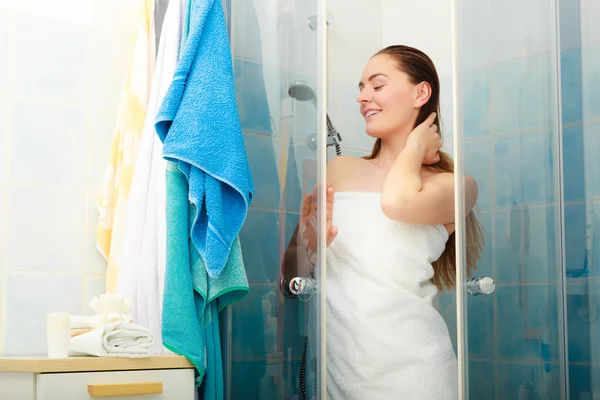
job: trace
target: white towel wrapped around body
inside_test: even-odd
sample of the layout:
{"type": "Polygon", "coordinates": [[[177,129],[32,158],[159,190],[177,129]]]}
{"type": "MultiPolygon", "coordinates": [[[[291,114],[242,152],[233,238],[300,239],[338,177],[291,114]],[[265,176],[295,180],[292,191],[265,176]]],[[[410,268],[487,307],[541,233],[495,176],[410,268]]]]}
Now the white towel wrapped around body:
{"type": "Polygon", "coordinates": [[[121,321],[117,321],[108,323],[89,332],[76,336],[71,339],[69,356],[76,356],[118,357],[137,358],[144,358],[149,356],[154,343],[154,338],[151,332],[147,329],[143,327],[129,322],[121,321]]]}

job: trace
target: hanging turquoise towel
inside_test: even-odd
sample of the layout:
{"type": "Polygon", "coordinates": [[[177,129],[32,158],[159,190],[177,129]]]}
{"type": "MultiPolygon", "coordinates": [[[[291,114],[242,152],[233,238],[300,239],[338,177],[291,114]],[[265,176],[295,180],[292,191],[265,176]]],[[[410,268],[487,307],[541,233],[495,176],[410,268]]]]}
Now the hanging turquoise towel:
{"type": "Polygon", "coordinates": [[[203,383],[203,400],[221,400],[223,396],[223,374],[218,319],[219,311],[241,299],[248,293],[249,288],[244,266],[239,239],[235,239],[225,267],[218,278],[209,278],[202,259],[190,240],[190,226],[196,211],[194,205],[188,202],[188,187],[186,178],[176,163],[168,161],[166,175],[167,260],[163,306],[162,336],[164,346],[175,353],[185,356],[196,368],[198,372],[197,386],[203,383]]]}
{"type": "Polygon", "coordinates": [[[190,0],[189,15],[190,27],[172,84],[166,94],[156,119],[156,130],[164,144],[163,154],[166,159],[178,162],[180,170],[185,174],[189,187],[188,199],[196,208],[192,229],[191,240],[198,251],[211,278],[219,276],[227,261],[233,244],[242,226],[252,199],[254,189],[246,152],[237,108],[229,38],[220,0],[190,0]]]}

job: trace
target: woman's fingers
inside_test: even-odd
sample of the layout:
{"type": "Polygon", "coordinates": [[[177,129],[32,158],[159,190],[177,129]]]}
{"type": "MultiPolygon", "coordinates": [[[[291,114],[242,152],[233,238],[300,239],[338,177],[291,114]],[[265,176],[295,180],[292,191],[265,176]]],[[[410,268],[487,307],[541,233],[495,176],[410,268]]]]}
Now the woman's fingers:
{"type": "Polygon", "coordinates": [[[306,217],[309,215],[311,206],[312,199],[310,198],[312,197],[310,193],[308,193],[303,196],[300,213],[301,218],[302,217],[306,217]]]}

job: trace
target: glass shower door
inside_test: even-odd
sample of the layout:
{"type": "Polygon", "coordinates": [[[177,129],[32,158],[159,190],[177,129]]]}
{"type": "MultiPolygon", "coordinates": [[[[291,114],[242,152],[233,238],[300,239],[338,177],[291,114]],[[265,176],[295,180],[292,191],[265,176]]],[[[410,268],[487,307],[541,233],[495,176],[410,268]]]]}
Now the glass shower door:
{"type": "MultiPolygon", "coordinates": [[[[536,0],[454,0],[455,116],[455,158],[457,173],[465,172],[475,178],[480,189],[475,212],[485,231],[485,248],[474,275],[490,276],[496,281],[493,295],[468,295],[464,258],[470,244],[464,236],[465,215],[458,200],[457,242],[462,246],[457,253],[460,268],[455,298],[460,390],[460,399],[533,399],[566,399],[567,382],[563,237],[562,140],[558,52],[557,10],[554,1],[536,0]]],[[[457,201],[464,192],[459,181],[457,201]]]]}
{"type": "Polygon", "coordinates": [[[325,169],[325,116],[326,89],[324,24],[319,23],[324,12],[324,0],[241,0],[230,2],[230,23],[237,99],[246,147],[255,184],[255,197],[240,236],[240,240],[250,286],[250,294],[233,307],[224,326],[228,339],[225,351],[226,399],[324,399],[324,311],[324,254],[321,234],[323,193],[325,169]],[[312,213],[304,215],[303,200],[310,194],[315,194],[308,208],[312,213]],[[304,293],[290,296],[290,285],[304,293]],[[303,222],[311,223],[299,229],[303,222]]]}

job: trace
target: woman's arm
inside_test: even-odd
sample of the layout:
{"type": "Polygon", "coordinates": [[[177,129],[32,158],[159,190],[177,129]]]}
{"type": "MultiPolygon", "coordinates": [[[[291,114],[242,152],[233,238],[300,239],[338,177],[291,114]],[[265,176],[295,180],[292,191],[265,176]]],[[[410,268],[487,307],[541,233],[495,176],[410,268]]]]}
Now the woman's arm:
{"type": "MultiPolygon", "coordinates": [[[[455,218],[454,209],[454,175],[450,173],[440,173],[423,181],[421,174],[422,164],[431,164],[439,161],[439,150],[441,146],[441,141],[436,127],[433,123],[435,114],[411,132],[405,147],[396,160],[385,179],[382,192],[381,205],[383,211],[389,218],[409,223],[433,225],[453,223],[455,218]]],[[[471,211],[477,201],[477,184],[471,177],[465,176],[465,205],[467,213],[471,211]]]]}

